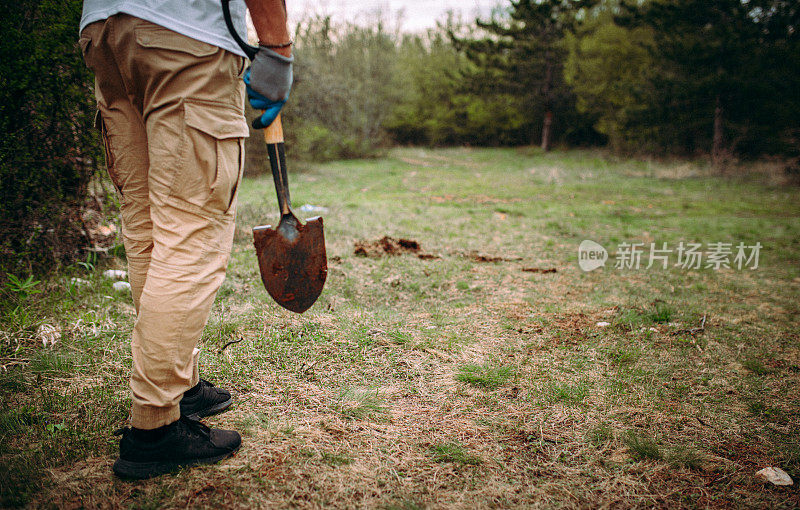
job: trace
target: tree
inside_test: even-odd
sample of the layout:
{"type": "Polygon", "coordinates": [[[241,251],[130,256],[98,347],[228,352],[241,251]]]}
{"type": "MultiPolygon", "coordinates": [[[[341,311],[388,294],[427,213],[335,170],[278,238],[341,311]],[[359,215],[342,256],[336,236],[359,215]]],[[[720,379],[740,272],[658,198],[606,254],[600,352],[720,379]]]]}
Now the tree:
{"type": "Polygon", "coordinates": [[[394,87],[403,92],[403,98],[394,108],[386,123],[386,128],[396,142],[404,143],[442,145],[462,142],[459,138],[459,128],[464,126],[462,112],[455,106],[459,101],[460,68],[464,65],[463,57],[455,51],[448,39],[439,32],[432,30],[424,36],[418,35],[405,35],[400,43],[394,87]]]}
{"type": "Polygon", "coordinates": [[[503,93],[519,98],[526,112],[539,112],[542,118],[541,131],[541,147],[545,150],[550,149],[555,112],[570,102],[570,91],[563,79],[563,65],[566,54],[564,43],[565,33],[578,25],[587,8],[594,4],[596,0],[511,0],[506,16],[493,15],[491,21],[475,20],[483,33],[482,37],[459,37],[451,32],[451,38],[455,46],[464,53],[479,71],[472,78],[471,83],[474,92],[480,95],[503,93]]]}
{"type": "MultiPolygon", "coordinates": [[[[763,113],[774,108],[775,95],[783,88],[782,83],[797,83],[798,67],[786,67],[787,61],[797,63],[798,9],[796,2],[781,0],[656,0],[642,3],[629,1],[622,4],[623,12],[616,20],[625,27],[649,26],[654,36],[653,57],[658,63],[658,73],[655,77],[660,95],[660,112],[675,129],[674,136],[688,149],[699,149],[710,146],[713,162],[720,164],[728,152],[733,150],[763,122],[774,128],[778,127],[777,119],[764,118],[763,113]]],[[[797,99],[792,102],[796,112],[797,99]]],[[[787,93],[797,95],[796,89],[787,93]]]]}
{"type": "Polygon", "coordinates": [[[527,142],[524,136],[527,121],[519,100],[509,94],[495,94],[483,96],[472,93],[462,87],[464,70],[471,66],[462,53],[455,50],[445,32],[432,28],[425,36],[405,35],[400,45],[396,72],[393,85],[405,93],[386,122],[386,127],[396,142],[438,145],[454,144],[511,145],[527,142]]]}
{"type": "Polygon", "coordinates": [[[597,117],[595,127],[597,131],[608,136],[611,146],[617,150],[633,148],[640,150],[653,150],[658,148],[652,142],[657,139],[658,122],[645,126],[642,122],[656,94],[654,75],[657,65],[651,51],[654,41],[652,31],[648,27],[624,28],[614,23],[613,12],[616,1],[604,3],[591,13],[577,30],[566,34],[566,43],[568,54],[565,64],[565,80],[575,93],[577,111],[597,117]]]}
{"type": "Polygon", "coordinates": [[[350,23],[335,26],[328,17],[308,19],[297,26],[295,38],[295,51],[297,58],[295,69],[296,78],[291,97],[284,111],[287,127],[287,144],[293,154],[319,160],[368,156],[387,141],[383,124],[394,106],[399,100],[400,92],[393,84],[397,59],[397,35],[387,29],[380,19],[373,26],[361,26],[350,23]]]}

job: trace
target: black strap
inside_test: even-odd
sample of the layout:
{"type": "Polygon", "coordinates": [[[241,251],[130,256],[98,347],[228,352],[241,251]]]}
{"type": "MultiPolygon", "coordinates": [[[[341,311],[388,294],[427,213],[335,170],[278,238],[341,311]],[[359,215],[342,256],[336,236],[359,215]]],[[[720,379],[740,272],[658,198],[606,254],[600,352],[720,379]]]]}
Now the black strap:
{"type": "Polygon", "coordinates": [[[221,0],[222,2],[223,14],[226,25],[230,33],[233,38],[250,60],[254,59],[258,50],[258,48],[248,44],[243,41],[238,33],[234,28],[230,11],[230,0],[221,0]]]}

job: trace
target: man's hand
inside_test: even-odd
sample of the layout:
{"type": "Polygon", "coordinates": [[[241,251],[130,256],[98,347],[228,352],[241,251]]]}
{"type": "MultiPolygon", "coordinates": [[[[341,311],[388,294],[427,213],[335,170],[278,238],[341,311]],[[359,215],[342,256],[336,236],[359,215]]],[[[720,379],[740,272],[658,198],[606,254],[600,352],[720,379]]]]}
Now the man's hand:
{"type": "Polygon", "coordinates": [[[292,68],[293,58],[282,55],[264,46],[259,46],[259,50],[250,67],[246,72],[244,76],[249,102],[254,109],[265,110],[261,116],[254,120],[252,125],[256,129],[263,129],[272,123],[289,97],[293,76],[292,68]]]}

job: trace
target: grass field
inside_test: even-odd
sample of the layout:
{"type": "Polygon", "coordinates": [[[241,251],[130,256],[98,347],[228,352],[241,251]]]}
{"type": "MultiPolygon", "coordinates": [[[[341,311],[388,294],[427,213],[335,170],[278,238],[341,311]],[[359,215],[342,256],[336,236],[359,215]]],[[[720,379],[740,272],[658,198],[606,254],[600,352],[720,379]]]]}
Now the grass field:
{"type": "Polygon", "coordinates": [[[3,506],[28,504],[41,507],[426,508],[601,507],[794,508],[800,504],[800,203],[798,189],[773,185],[757,177],[720,178],[696,163],[619,160],[586,150],[543,154],[531,149],[396,149],[382,159],[290,167],[294,207],[308,203],[325,207],[329,281],[316,306],[300,317],[273,304],[260,283],[248,229],[277,219],[274,192],[269,178],[248,179],[242,184],[236,242],[228,273],[202,340],[201,375],[235,392],[235,408],[206,422],[241,431],[244,448],[230,461],[141,482],[117,481],[109,469],[118,451],[112,430],[125,425],[130,403],[126,385],[134,311],[129,295],[114,293],[101,269],[125,266],[119,259],[75,267],[48,281],[4,289],[0,385],[0,485],[3,506]],[[678,248],[679,242],[726,243],[762,244],[758,268],[676,268],[677,252],[672,253],[668,269],[647,266],[647,249],[638,270],[613,267],[622,242],[678,248]],[[417,240],[424,255],[355,256],[354,244],[387,236],[417,240]],[[598,242],[611,253],[605,268],[585,273],[578,267],[578,246],[585,238],[598,242]],[[794,486],[778,487],[760,482],[753,473],[766,466],[781,467],[795,479],[794,486]],[[50,323],[62,336],[56,344],[44,346],[36,328],[50,323]],[[91,285],[69,283],[72,277],[87,279],[91,285]]]}

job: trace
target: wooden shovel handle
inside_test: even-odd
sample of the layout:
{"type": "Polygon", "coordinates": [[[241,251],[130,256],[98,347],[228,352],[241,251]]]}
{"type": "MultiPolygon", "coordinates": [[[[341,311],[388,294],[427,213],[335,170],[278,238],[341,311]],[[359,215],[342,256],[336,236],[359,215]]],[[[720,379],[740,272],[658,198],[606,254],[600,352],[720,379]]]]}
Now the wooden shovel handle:
{"type": "Polygon", "coordinates": [[[269,158],[279,204],[282,216],[290,214],[290,198],[288,186],[288,175],[285,160],[284,137],[280,113],[274,121],[263,130],[269,158]]]}
{"type": "Polygon", "coordinates": [[[274,121],[267,127],[263,130],[265,139],[267,144],[275,144],[284,142],[284,136],[282,126],[281,117],[279,113],[274,121]]]}

